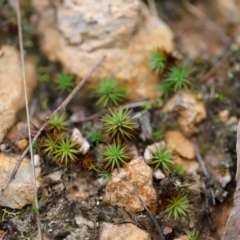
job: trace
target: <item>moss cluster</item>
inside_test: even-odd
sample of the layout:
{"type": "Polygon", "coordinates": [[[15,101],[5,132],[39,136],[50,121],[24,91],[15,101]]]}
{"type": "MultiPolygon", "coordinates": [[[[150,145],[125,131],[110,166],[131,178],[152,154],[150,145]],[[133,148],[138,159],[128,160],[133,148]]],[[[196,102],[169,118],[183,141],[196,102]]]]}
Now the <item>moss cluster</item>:
{"type": "Polygon", "coordinates": [[[165,51],[165,50],[160,48],[156,48],[150,53],[149,62],[150,67],[152,71],[153,71],[161,77],[161,81],[162,81],[159,86],[162,95],[167,96],[174,92],[175,92],[184,88],[186,88],[190,87],[191,83],[191,73],[186,67],[182,67],[178,62],[176,58],[170,53],[165,51]]]}

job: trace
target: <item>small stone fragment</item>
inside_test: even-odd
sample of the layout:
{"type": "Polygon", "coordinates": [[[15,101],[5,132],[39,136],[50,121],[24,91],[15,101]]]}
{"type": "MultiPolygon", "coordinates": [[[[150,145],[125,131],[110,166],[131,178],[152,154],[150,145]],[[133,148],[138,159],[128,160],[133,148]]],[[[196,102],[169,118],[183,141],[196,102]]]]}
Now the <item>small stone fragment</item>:
{"type": "Polygon", "coordinates": [[[224,175],[218,174],[218,178],[217,176],[219,182],[224,189],[228,183],[232,180],[232,178],[228,169],[227,169],[225,174],[224,175]]]}
{"type": "Polygon", "coordinates": [[[71,139],[72,141],[76,141],[79,145],[80,146],[79,151],[84,155],[89,151],[90,147],[90,145],[86,138],[84,138],[79,130],[80,129],[74,128],[72,134],[71,139]]]}
{"type": "Polygon", "coordinates": [[[0,151],[3,152],[6,150],[6,144],[0,144],[0,151]]]}
{"type": "Polygon", "coordinates": [[[50,173],[43,178],[47,179],[44,181],[55,183],[60,182],[63,174],[63,170],[58,170],[60,171],[54,171],[50,173]]]}
{"type": "Polygon", "coordinates": [[[168,101],[164,107],[163,111],[166,113],[178,113],[178,117],[177,120],[180,127],[185,136],[189,137],[193,134],[197,132],[196,125],[197,124],[204,120],[207,116],[204,103],[201,101],[196,99],[190,92],[186,91],[181,91],[179,92],[178,92],[168,101]]]}
{"type": "Polygon", "coordinates": [[[78,228],[76,228],[72,231],[71,232],[66,238],[66,240],[71,240],[84,239],[91,239],[92,232],[92,228],[93,229],[96,227],[94,222],[87,219],[80,215],[76,215],[78,216],[75,216],[75,221],[78,226],[78,228]]]}
{"type": "Polygon", "coordinates": [[[164,236],[165,235],[172,233],[172,229],[173,230],[171,226],[164,226],[163,229],[164,236]]]}
{"type": "Polygon", "coordinates": [[[157,207],[157,194],[155,190],[152,185],[152,169],[147,165],[142,157],[139,157],[126,164],[123,168],[117,169],[113,171],[110,179],[106,187],[106,192],[105,201],[110,204],[114,206],[116,205],[124,207],[126,211],[133,212],[139,212],[145,210],[141,203],[134,189],[133,184],[135,181],[140,196],[142,200],[149,209],[155,214],[157,207]]]}
{"type": "Polygon", "coordinates": [[[162,171],[158,168],[155,172],[154,170],[153,176],[155,179],[160,180],[164,178],[165,178],[165,176],[162,171]]]}
{"type": "Polygon", "coordinates": [[[104,223],[101,224],[99,240],[123,240],[151,240],[151,239],[150,235],[146,232],[142,230],[134,225],[130,223],[129,223],[118,225],[113,224],[104,222],[104,223]]]}
{"type": "Polygon", "coordinates": [[[162,148],[166,147],[166,145],[165,141],[161,141],[159,142],[154,143],[151,145],[147,146],[144,152],[144,158],[147,164],[151,164],[150,163],[152,159],[152,152],[156,151],[158,148],[162,148]]]}
{"type": "Polygon", "coordinates": [[[40,158],[39,154],[34,154],[33,158],[34,162],[34,166],[36,167],[40,167],[40,158]]]}
{"type": "MultiPolygon", "coordinates": [[[[20,209],[27,204],[31,204],[34,197],[34,191],[32,171],[31,164],[30,160],[25,157],[20,166],[14,179],[10,183],[9,185],[0,197],[0,205],[15,209],[20,209]]],[[[2,188],[5,183],[10,175],[18,160],[20,156],[18,155],[7,155],[0,153],[0,188],[2,188]]],[[[36,175],[37,189],[40,185],[40,167],[35,168],[36,175]]]]}
{"type": "Polygon", "coordinates": [[[94,222],[87,219],[80,215],[76,215],[78,216],[75,216],[75,221],[79,228],[80,227],[87,226],[88,228],[93,229],[94,227],[94,222]]]}
{"type": "Polygon", "coordinates": [[[225,123],[227,122],[230,116],[230,113],[228,109],[227,109],[220,111],[218,114],[218,116],[221,121],[225,123]]]}
{"type": "Polygon", "coordinates": [[[138,118],[140,124],[141,130],[140,137],[144,142],[148,139],[152,139],[152,130],[150,118],[150,113],[147,111],[143,111],[139,113],[140,116],[138,118]]]}
{"type": "Polygon", "coordinates": [[[28,140],[26,139],[22,139],[18,141],[16,147],[17,145],[18,150],[22,151],[26,149],[28,145],[28,140]]]}
{"type": "Polygon", "coordinates": [[[181,156],[187,159],[193,159],[195,156],[194,146],[191,141],[186,138],[181,132],[177,131],[167,131],[165,134],[165,141],[167,142],[167,146],[177,153],[181,156]]]}

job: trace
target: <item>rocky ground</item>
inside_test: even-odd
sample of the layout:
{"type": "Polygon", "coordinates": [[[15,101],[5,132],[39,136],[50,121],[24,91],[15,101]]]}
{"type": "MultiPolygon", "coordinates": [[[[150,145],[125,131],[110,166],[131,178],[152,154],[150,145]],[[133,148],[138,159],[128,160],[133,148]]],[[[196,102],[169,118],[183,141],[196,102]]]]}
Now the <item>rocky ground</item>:
{"type": "Polygon", "coordinates": [[[92,0],[61,0],[21,1],[27,85],[29,100],[32,137],[36,136],[43,123],[47,124],[34,145],[34,165],[39,207],[34,204],[34,193],[32,167],[29,153],[23,155],[29,143],[26,121],[16,15],[8,1],[0,1],[0,169],[1,173],[0,186],[4,186],[21,155],[25,157],[14,178],[0,197],[0,239],[39,239],[36,216],[38,216],[44,239],[99,239],[103,240],[118,239],[145,239],[192,240],[231,239],[230,234],[238,234],[238,229],[232,226],[230,213],[232,209],[236,184],[234,180],[237,168],[236,139],[240,103],[238,95],[240,89],[239,78],[240,69],[239,60],[239,5],[233,1],[218,0],[213,4],[206,1],[156,1],[157,13],[152,1],[128,0],[116,0],[110,4],[107,0],[100,3],[92,0]],[[135,131],[130,132],[134,137],[115,141],[126,144],[129,160],[117,168],[109,168],[104,165],[104,152],[109,144],[115,143],[105,128],[104,117],[110,113],[107,105],[95,104],[99,101],[96,91],[102,79],[116,78],[128,94],[121,104],[126,109],[131,109],[130,117],[135,131]],[[190,70],[190,82],[182,89],[166,92],[160,87],[169,69],[156,74],[148,63],[151,53],[155,48],[164,49],[170,64],[179,64],[190,70]],[[73,161],[60,162],[54,151],[43,149],[47,138],[60,140],[62,136],[78,143],[78,158],[73,161]],[[104,55],[106,58],[64,108],[65,125],[60,129],[51,129],[51,124],[46,123],[54,110],[71,94],[74,87],[85,78],[104,55]],[[167,208],[170,198],[184,195],[187,199],[187,211],[179,216],[169,214],[167,208]],[[171,170],[153,164],[153,153],[162,148],[170,151],[172,158],[171,170]],[[100,136],[94,138],[92,134],[100,131],[100,136]]]}

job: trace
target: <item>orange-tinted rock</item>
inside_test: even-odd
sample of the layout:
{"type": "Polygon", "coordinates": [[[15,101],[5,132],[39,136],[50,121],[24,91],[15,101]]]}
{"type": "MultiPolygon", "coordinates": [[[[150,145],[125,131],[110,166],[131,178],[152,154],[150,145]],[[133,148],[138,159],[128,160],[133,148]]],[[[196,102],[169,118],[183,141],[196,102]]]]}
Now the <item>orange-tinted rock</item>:
{"type": "Polygon", "coordinates": [[[163,111],[166,113],[173,113],[173,112],[178,114],[178,118],[177,120],[180,127],[185,136],[190,136],[197,132],[196,124],[197,124],[204,120],[207,116],[204,103],[202,101],[198,100],[194,97],[194,95],[187,91],[181,91],[177,93],[165,104],[163,111]]]}
{"type": "Polygon", "coordinates": [[[230,116],[230,112],[229,109],[225,109],[225,110],[220,111],[218,114],[219,119],[223,122],[226,123],[228,120],[230,116]]]}
{"type": "Polygon", "coordinates": [[[155,214],[157,207],[157,194],[155,190],[152,185],[152,169],[147,165],[142,157],[139,157],[126,164],[123,168],[117,169],[113,171],[110,179],[106,187],[106,192],[105,201],[113,206],[116,205],[124,207],[127,211],[132,212],[139,212],[145,210],[141,203],[134,189],[133,184],[135,182],[139,193],[141,198],[147,207],[155,214]]]}
{"type": "Polygon", "coordinates": [[[165,141],[167,142],[167,146],[173,150],[175,152],[181,156],[187,159],[193,159],[195,156],[194,146],[192,142],[188,139],[179,131],[167,131],[165,134],[165,141]]]}
{"type": "Polygon", "coordinates": [[[100,234],[99,239],[102,240],[124,240],[122,239],[129,240],[151,240],[150,234],[149,234],[141,229],[130,223],[128,223],[117,225],[109,223],[103,222],[100,229],[100,234]]]}
{"type": "Polygon", "coordinates": [[[22,139],[18,141],[16,147],[17,145],[17,148],[21,151],[25,150],[27,148],[28,144],[28,140],[26,139],[22,139]]]}

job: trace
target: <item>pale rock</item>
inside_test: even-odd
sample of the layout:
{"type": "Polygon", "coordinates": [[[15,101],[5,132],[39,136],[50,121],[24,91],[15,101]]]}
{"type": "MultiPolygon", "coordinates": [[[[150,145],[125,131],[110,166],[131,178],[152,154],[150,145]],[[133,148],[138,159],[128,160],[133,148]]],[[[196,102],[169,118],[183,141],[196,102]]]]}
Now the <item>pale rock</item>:
{"type": "Polygon", "coordinates": [[[174,238],[174,240],[189,240],[188,236],[186,235],[182,235],[177,238],[174,238]]]}
{"type": "Polygon", "coordinates": [[[198,100],[194,97],[194,95],[187,91],[180,91],[175,94],[166,104],[163,109],[164,113],[177,113],[178,115],[177,121],[184,135],[188,136],[188,137],[197,132],[196,125],[205,119],[206,119],[207,115],[204,103],[202,101],[198,100]]]}
{"type": "Polygon", "coordinates": [[[99,177],[97,180],[98,182],[101,186],[105,186],[107,184],[108,180],[107,179],[103,177],[99,177]]]}
{"type": "Polygon", "coordinates": [[[78,228],[73,229],[70,234],[66,237],[66,240],[70,240],[85,239],[91,239],[91,235],[92,229],[94,229],[96,227],[94,222],[87,219],[80,215],[76,215],[78,216],[75,216],[75,221],[78,226],[78,228]]]}
{"type": "Polygon", "coordinates": [[[237,126],[239,121],[237,117],[235,116],[231,116],[227,122],[227,124],[230,128],[231,131],[237,132],[237,126]]]}
{"type": "MultiPolygon", "coordinates": [[[[139,111],[139,116],[137,117],[140,124],[141,132],[139,135],[139,136],[144,142],[148,139],[152,139],[152,133],[151,118],[150,113],[147,111],[141,111],[140,113],[139,111]]],[[[136,118],[136,113],[135,116],[136,118]]]]}
{"type": "Polygon", "coordinates": [[[117,225],[110,223],[103,222],[101,225],[100,229],[100,233],[99,240],[123,240],[121,239],[130,240],[151,240],[150,234],[137,227],[131,223],[128,223],[117,225]]]}
{"type": "Polygon", "coordinates": [[[80,215],[76,215],[78,216],[75,216],[75,221],[79,228],[80,227],[87,226],[88,228],[93,229],[94,229],[94,222],[87,219],[80,215]]]}
{"type": "Polygon", "coordinates": [[[200,165],[198,161],[186,160],[183,159],[179,156],[175,156],[175,163],[181,166],[183,166],[184,171],[187,173],[195,173],[200,167],[200,165]]]}
{"type": "Polygon", "coordinates": [[[38,13],[37,26],[37,30],[41,39],[40,43],[43,51],[51,61],[60,61],[66,70],[71,73],[77,75],[80,79],[88,74],[89,71],[103,55],[108,56],[99,69],[92,76],[87,87],[92,90],[96,85],[96,81],[103,78],[114,77],[120,80],[122,85],[126,86],[129,92],[129,98],[133,99],[146,98],[154,98],[159,95],[157,85],[159,81],[157,75],[150,71],[148,62],[150,52],[153,48],[162,47],[168,51],[173,50],[173,34],[167,25],[160,19],[152,15],[147,7],[139,0],[124,1],[120,0],[109,1],[109,0],[98,1],[92,0],[66,0],[56,4],[49,4],[50,0],[42,0],[40,5],[38,0],[33,0],[33,5],[38,13]]]}
{"type": "Polygon", "coordinates": [[[214,8],[217,14],[217,16],[220,22],[226,25],[238,25],[240,22],[240,2],[235,0],[227,0],[229,1],[223,0],[216,0],[214,4],[214,8]]]}
{"type": "Polygon", "coordinates": [[[175,131],[171,130],[172,131],[167,131],[165,134],[165,141],[167,142],[167,146],[173,150],[175,152],[181,156],[187,159],[193,159],[195,156],[195,152],[193,143],[188,139],[179,131],[175,131]]]}
{"type": "Polygon", "coordinates": [[[40,164],[40,158],[39,154],[34,154],[33,159],[35,168],[36,167],[40,167],[41,162],[40,164]]]}
{"type": "Polygon", "coordinates": [[[78,143],[80,147],[79,149],[80,153],[82,153],[84,155],[89,151],[90,147],[90,145],[86,138],[84,138],[79,130],[80,129],[74,128],[72,133],[71,140],[76,142],[78,143]]]}
{"type": "Polygon", "coordinates": [[[172,233],[173,229],[171,226],[165,226],[164,225],[163,230],[164,235],[168,235],[168,234],[172,233]]]}
{"type": "Polygon", "coordinates": [[[7,147],[6,144],[0,144],[0,151],[3,152],[5,151],[7,147]]]}
{"type": "MultiPolygon", "coordinates": [[[[3,206],[15,209],[20,209],[27,204],[31,204],[34,198],[34,190],[32,170],[30,159],[24,158],[20,166],[14,179],[10,183],[9,185],[0,197],[0,205],[3,206]]],[[[16,164],[20,156],[18,155],[7,155],[0,153],[0,176],[1,174],[0,183],[0,188],[2,188],[5,183],[10,175],[16,164]]],[[[37,188],[41,187],[40,186],[40,167],[35,168],[36,176],[37,188]]]]}
{"type": "Polygon", "coordinates": [[[46,182],[50,182],[55,183],[60,182],[62,178],[63,172],[64,171],[60,170],[58,171],[54,171],[50,173],[44,177],[46,180],[46,182]]]}
{"type": "Polygon", "coordinates": [[[230,112],[229,109],[226,109],[221,111],[218,113],[219,120],[220,119],[222,122],[227,123],[227,121],[228,121],[230,116],[230,112]]]}
{"type": "MultiPolygon", "coordinates": [[[[25,106],[23,91],[23,87],[22,76],[21,70],[20,57],[16,49],[11,46],[3,45],[0,49],[1,54],[0,55],[0,127],[0,143],[1,143],[8,129],[12,126],[15,121],[16,112],[25,106]]],[[[26,74],[28,97],[30,98],[32,92],[36,85],[36,70],[35,66],[32,61],[28,61],[26,58],[25,66],[26,70],[26,74]]]]}
{"type": "Polygon", "coordinates": [[[165,176],[162,171],[158,168],[155,172],[154,170],[153,176],[155,179],[160,180],[164,178],[165,178],[165,176]]]}
{"type": "Polygon", "coordinates": [[[156,151],[157,149],[161,149],[166,147],[166,145],[165,141],[161,141],[159,142],[154,143],[151,145],[147,146],[144,152],[144,158],[146,163],[149,164],[151,163],[152,157],[152,153],[156,151]]]}
{"type": "Polygon", "coordinates": [[[219,174],[218,173],[217,179],[218,177],[218,182],[220,183],[223,188],[225,188],[228,183],[232,180],[232,178],[228,169],[227,169],[225,174],[223,175],[225,176],[223,176],[219,174]]]}
{"type": "Polygon", "coordinates": [[[123,168],[117,169],[113,171],[110,179],[106,186],[106,192],[105,201],[111,205],[115,206],[116,205],[124,207],[126,211],[133,212],[139,212],[145,210],[141,203],[137,195],[133,186],[133,183],[136,183],[137,189],[142,200],[149,209],[155,214],[157,207],[157,194],[155,190],[152,185],[152,169],[147,165],[142,157],[139,157],[126,164],[123,168]]]}

